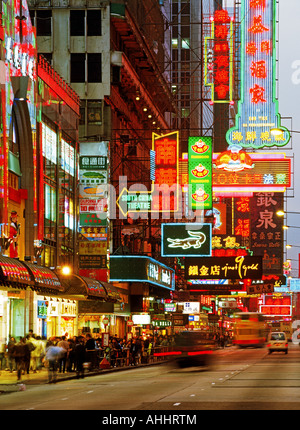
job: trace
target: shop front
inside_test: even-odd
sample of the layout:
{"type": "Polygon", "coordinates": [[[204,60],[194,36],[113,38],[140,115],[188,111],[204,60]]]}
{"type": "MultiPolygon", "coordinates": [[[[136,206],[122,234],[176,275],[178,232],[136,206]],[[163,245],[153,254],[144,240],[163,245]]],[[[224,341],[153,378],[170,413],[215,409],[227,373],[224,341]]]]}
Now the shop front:
{"type": "MultiPolygon", "coordinates": [[[[171,268],[152,258],[143,256],[110,255],[110,281],[114,283],[129,285],[130,299],[130,308],[131,316],[130,325],[127,323],[127,332],[133,336],[146,336],[157,332],[158,326],[153,327],[154,314],[156,315],[161,311],[157,308],[160,304],[163,310],[163,304],[165,299],[170,299],[170,292],[175,289],[175,271],[171,268]]],[[[172,328],[169,323],[165,323],[165,327],[161,327],[164,332],[171,332],[172,328]]],[[[158,320],[164,321],[165,317],[164,310],[158,320]]]]}
{"type": "Polygon", "coordinates": [[[0,255],[0,335],[1,339],[7,339],[11,336],[16,338],[25,336],[31,328],[37,334],[46,336],[47,332],[46,305],[44,299],[45,295],[57,295],[62,289],[61,285],[55,273],[49,269],[36,265],[0,255]]]}
{"type": "Polygon", "coordinates": [[[130,317],[130,312],[127,293],[106,282],[95,281],[99,283],[105,292],[104,300],[80,301],[78,305],[78,321],[79,329],[83,333],[89,332],[95,337],[101,337],[103,333],[107,333],[111,336],[115,336],[122,339],[126,334],[126,322],[130,317]]]}
{"type": "MultiPolygon", "coordinates": [[[[106,328],[109,322],[108,316],[113,308],[113,301],[108,302],[114,298],[110,297],[102,284],[97,280],[74,274],[66,275],[59,273],[58,275],[63,287],[63,296],[62,309],[68,310],[69,314],[60,314],[60,327],[65,329],[69,337],[73,330],[73,335],[79,335],[89,333],[96,337],[102,332],[106,332],[106,328]],[[71,303],[76,303],[76,315],[73,327],[71,326],[72,316],[70,313],[72,309],[71,303]]],[[[56,313],[58,314],[58,310],[59,306],[58,304],[56,313]]]]}

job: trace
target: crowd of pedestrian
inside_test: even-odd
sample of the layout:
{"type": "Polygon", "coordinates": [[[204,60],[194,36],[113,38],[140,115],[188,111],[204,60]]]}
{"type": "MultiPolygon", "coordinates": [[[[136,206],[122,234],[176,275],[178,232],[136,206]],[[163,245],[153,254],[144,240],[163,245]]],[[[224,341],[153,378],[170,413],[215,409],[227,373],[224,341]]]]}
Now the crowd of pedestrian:
{"type": "MultiPolygon", "coordinates": [[[[21,337],[18,341],[11,335],[7,344],[1,344],[0,357],[0,370],[5,370],[11,372],[16,372],[18,381],[20,381],[22,375],[27,374],[31,372],[35,373],[39,371],[44,367],[48,367],[49,383],[56,380],[57,373],[75,372],[78,378],[84,377],[84,370],[101,369],[101,365],[105,360],[106,366],[113,367],[126,365],[131,366],[149,362],[153,356],[153,352],[168,347],[173,347],[176,343],[176,335],[171,335],[135,336],[128,338],[119,338],[116,336],[110,336],[108,340],[107,344],[103,345],[102,336],[94,338],[89,332],[84,335],[68,337],[67,335],[47,338],[36,335],[31,331],[26,337],[21,337]]],[[[215,335],[214,340],[219,347],[225,347],[229,341],[229,337],[226,333],[223,335],[215,335]]]]}
{"type": "Polygon", "coordinates": [[[128,339],[115,336],[110,336],[107,344],[103,346],[102,337],[93,338],[91,334],[87,333],[83,336],[54,336],[47,339],[43,337],[36,335],[31,331],[26,337],[22,337],[18,339],[12,336],[9,337],[9,342],[1,344],[0,357],[0,371],[4,370],[12,373],[16,371],[18,381],[21,380],[22,375],[26,374],[39,372],[42,368],[47,367],[49,372],[49,382],[55,380],[57,373],[76,372],[78,378],[84,376],[84,370],[101,369],[101,363],[104,358],[110,367],[115,367],[123,365],[136,365],[144,362],[148,362],[153,354],[154,349],[174,345],[174,336],[148,336],[145,338],[141,336],[135,336],[128,339]]]}

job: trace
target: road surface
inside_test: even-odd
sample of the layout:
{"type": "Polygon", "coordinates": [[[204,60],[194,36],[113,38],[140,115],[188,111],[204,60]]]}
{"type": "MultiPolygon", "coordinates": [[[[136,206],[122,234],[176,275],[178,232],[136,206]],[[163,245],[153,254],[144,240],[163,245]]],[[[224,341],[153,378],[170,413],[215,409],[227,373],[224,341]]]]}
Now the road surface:
{"type": "Polygon", "coordinates": [[[178,411],[230,410],[232,411],[255,410],[300,410],[300,346],[290,343],[288,355],[280,352],[269,355],[266,348],[258,349],[239,349],[233,347],[217,350],[213,366],[209,370],[189,368],[183,370],[175,369],[163,364],[88,377],[80,380],[69,380],[52,385],[48,384],[27,386],[27,390],[0,395],[0,410],[57,410],[72,411],[88,410],[109,411],[178,411]]]}

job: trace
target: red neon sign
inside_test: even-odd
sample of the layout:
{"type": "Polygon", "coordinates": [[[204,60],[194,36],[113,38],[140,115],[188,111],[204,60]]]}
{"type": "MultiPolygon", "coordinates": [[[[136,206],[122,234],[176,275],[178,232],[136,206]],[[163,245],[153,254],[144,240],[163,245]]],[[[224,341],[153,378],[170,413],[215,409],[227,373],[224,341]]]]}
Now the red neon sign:
{"type": "Polygon", "coordinates": [[[215,27],[214,34],[215,41],[214,46],[214,90],[217,100],[227,100],[230,88],[229,83],[230,78],[229,69],[230,65],[229,56],[229,47],[228,38],[230,35],[230,26],[227,24],[230,23],[230,18],[226,10],[216,10],[214,16],[215,27]]]}

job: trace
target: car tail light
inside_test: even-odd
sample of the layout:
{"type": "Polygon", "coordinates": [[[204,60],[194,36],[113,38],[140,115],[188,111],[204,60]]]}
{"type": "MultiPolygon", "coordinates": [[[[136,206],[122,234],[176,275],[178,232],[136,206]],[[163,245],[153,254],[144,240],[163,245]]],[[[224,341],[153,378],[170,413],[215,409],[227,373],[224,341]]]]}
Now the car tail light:
{"type": "Polygon", "coordinates": [[[152,354],[157,357],[162,356],[173,356],[180,355],[183,353],[180,351],[171,351],[167,352],[163,352],[157,353],[152,354]]]}
{"type": "Polygon", "coordinates": [[[209,350],[210,351],[205,351],[201,350],[203,351],[196,351],[188,352],[188,355],[191,356],[197,355],[210,354],[213,352],[209,350]]]}

